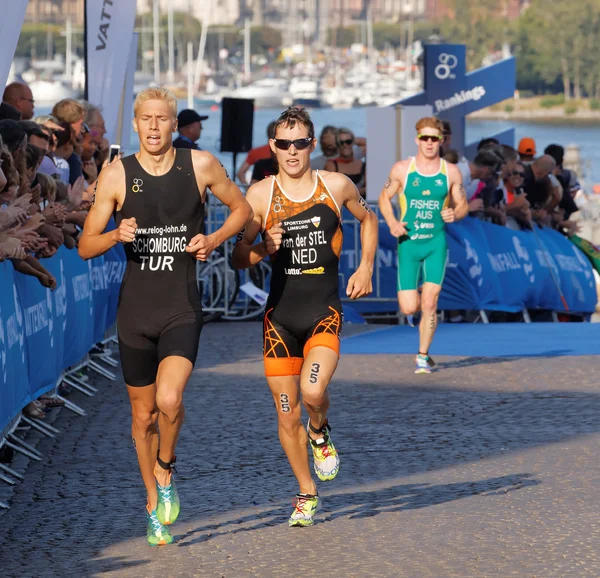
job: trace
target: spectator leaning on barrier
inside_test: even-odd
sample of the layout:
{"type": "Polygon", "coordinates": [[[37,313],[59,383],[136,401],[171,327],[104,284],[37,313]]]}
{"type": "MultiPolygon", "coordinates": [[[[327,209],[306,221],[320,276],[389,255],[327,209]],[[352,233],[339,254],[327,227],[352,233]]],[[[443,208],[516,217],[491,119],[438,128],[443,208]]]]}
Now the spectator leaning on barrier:
{"type": "Polygon", "coordinates": [[[83,175],[86,182],[86,188],[98,178],[98,168],[94,159],[94,157],[98,149],[98,144],[94,139],[88,126],[84,124],[83,132],[82,132],[80,144],[80,154],[82,163],[83,175]]]}
{"type": "Polygon", "coordinates": [[[520,161],[516,161],[512,170],[505,180],[505,184],[507,192],[507,199],[508,203],[506,208],[507,214],[507,226],[512,229],[517,230],[523,228],[530,229],[532,216],[529,201],[528,201],[523,188],[523,183],[525,172],[525,167],[520,161]]]}
{"type": "Polygon", "coordinates": [[[362,197],[365,198],[366,194],[366,163],[362,160],[354,157],[354,153],[353,148],[356,140],[353,132],[347,128],[338,128],[336,139],[339,153],[336,158],[328,160],[324,170],[345,174],[357,187],[362,197]]]}
{"type": "Polygon", "coordinates": [[[20,121],[20,125],[25,129],[27,135],[28,143],[41,149],[45,154],[49,151],[50,145],[50,139],[49,134],[44,131],[40,125],[35,122],[30,120],[31,121],[20,121]]]}
{"type": "MultiPolygon", "coordinates": [[[[57,103],[52,110],[52,115],[62,122],[67,123],[71,126],[73,133],[73,142],[74,148],[76,143],[80,138],[83,128],[85,116],[85,108],[81,103],[73,99],[64,99],[57,103]]],[[[66,159],[69,165],[69,183],[72,184],[83,174],[81,159],[75,151],[66,159]]]]}
{"type": "Polygon", "coordinates": [[[70,167],[67,160],[69,158],[74,154],[74,143],[75,137],[74,132],[69,123],[61,122],[60,125],[61,130],[60,130],[55,133],[56,139],[56,147],[54,153],[54,157],[61,180],[67,183],[71,183],[70,174],[70,167]]]}
{"type": "Polygon", "coordinates": [[[564,212],[565,219],[569,219],[571,215],[579,210],[574,200],[574,196],[581,187],[578,180],[576,173],[563,167],[564,155],[564,148],[557,144],[552,144],[547,146],[544,152],[554,158],[556,163],[556,167],[554,171],[554,175],[558,181],[562,189],[562,197],[559,206],[564,212]]]}
{"type": "MultiPolygon", "coordinates": [[[[43,173],[60,179],[60,174],[57,165],[57,161],[54,153],[56,149],[56,140],[55,132],[62,130],[57,119],[55,119],[49,115],[37,117],[33,120],[39,127],[42,132],[48,137],[48,147],[45,156],[37,173],[43,173]]],[[[65,160],[64,164],[68,169],[68,165],[65,160]]]]}
{"type": "MultiPolygon", "coordinates": [[[[94,154],[94,159],[96,166],[96,173],[99,174],[103,164],[108,159],[109,151],[109,141],[105,138],[106,132],[105,122],[100,108],[85,101],[84,105],[86,110],[85,123],[89,129],[92,139],[97,145],[96,151],[94,154]]],[[[90,168],[86,173],[90,171],[90,168]]]]}
{"type": "Polygon", "coordinates": [[[544,225],[549,225],[550,221],[550,214],[560,201],[560,196],[556,197],[556,192],[549,177],[556,168],[556,162],[550,155],[543,155],[530,164],[525,166],[525,172],[523,186],[527,199],[531,206],[533,220],[544,225]]]}
{"type": "MultiPolygon", "coordinates": [[[[339,150],[337,139],[337,135],[338,131],[337,127],[330,125],[326,125],[321,131],[319,139],[322,154],[311,159],[311,167],[315,170],[324,170],[326,163],[330,160],[334,159],[338,156],[339,150]]],[[[363,137],[355,137],[354,144],[352,149],[354,158],[363,160],[366,155],[366,139],[363,137]]]]}
{"type": "Polygon", "coordinates": [[[483,188],[485,182],[489,181],[497,170],[499,165],[499,159],[495,153],[487,151],[483,151],[478,153],[474,160],[469,163],[469,179],[465,187],[467,199],[469,202],[469,210],[472,212],[483,210],[483,201],[479,198],[474,198],[477,192],[483,188]]]}

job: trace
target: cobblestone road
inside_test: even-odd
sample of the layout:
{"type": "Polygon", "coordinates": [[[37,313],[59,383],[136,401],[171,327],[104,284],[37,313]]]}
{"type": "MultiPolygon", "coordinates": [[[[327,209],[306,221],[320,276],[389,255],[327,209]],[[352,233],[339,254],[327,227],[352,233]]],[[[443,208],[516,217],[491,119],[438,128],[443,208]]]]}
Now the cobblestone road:
{"type": "MultiPolygon", "coordinates": [[[[260,324],[209,324],[203,333],[199,360],[186,396],[187,415],[178,450],[178,485],[184,510],[173,530],[179,541],[168,548],[150,549],[145,542],[144,495],[130,438],[129,409],[123,382],[97,381],[102,393],[94,398],[71,397],[89,411],[86,419],[62,409],[53,423],[62,430],[58,440],[40,439],[31,432],[26,439],[44,453],[44,461],[27,465],[25,481],[11,491],[1,486],[0,500],[9,500],[11,509],[0,514],[0,577],[310,576],[319,575],[418,577],[509,577],[600,576],[600,464],[598,458],[600,399],[596,358],[510,359],[437,359],[442,370],[430,376],[414,376],[413,359],[407,356],[344,356],[331,387],[333,435],[342,459],[340,475],[332,483],[319,485],[324,504],[314,528],[288,529],[286,522],[296,488],[277,438],[275,415],[263,375],[260,357],[260,324]]],[[[14,466],[23,470],[24,459],[19,458],[14,466]]]]}

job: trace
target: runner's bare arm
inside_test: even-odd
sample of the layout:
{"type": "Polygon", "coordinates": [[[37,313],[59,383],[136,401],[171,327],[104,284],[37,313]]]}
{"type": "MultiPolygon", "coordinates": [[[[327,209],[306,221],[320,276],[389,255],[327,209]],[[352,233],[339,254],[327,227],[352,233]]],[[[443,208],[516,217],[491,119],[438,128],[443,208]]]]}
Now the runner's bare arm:
{"type": "Polygon", "coordinates": [[[262,228],[264,219],[266,218],[266,205],[265,200],[269,195],[270,179],[264,179],[248,189],[246,197],[253,211],[253,218],[242,232],[238,236],[237,241],[232,254],[232,266],[237,269],[242,269],[254,266],[264,259],[268,254],[266,239],[259,243],[254,243],[257,237],[262,228]]]}
{"type": "Polygon", "coordinates": [[[97,182],[96,190],[93,196],[92,204],[84,224],[83,232],[79,241],[78,252],[83,259],[89,259],[102,255],[120,242],[127,242],[133,240],[136,228],[134,219],[124,219],[118,229],[105,233],[103,233],[113,213],[118,205],[125,187],[125,172],[121,162],[117,162],[103,169],[97,182]]]}
{"type": "Polygon", "coordinates": [[[360,234],[361,238],[361,261],[356,271],[349,279],[346,292],[351,299],[357,299],[372,293],[372,276],[378,241],[378,218],[359,193],[354,183],[346,175],[336,174],[330,176],[327,181],[331,182],[331,190],[335,190],[338,186],[342,191],[343,204],[361,224],[360,234]]]}
{"type": "MultiPolygon", "coordinates": [[[[192,151],[192,158],[196,176],[200,191],[204,191],[206,187],[209,187],[213,195],[229,208],[231,212],[221,227],[206,237],[214,249],[228,239],[238,234],[252,218],[252,210],[249,204],[238,187],[229,177],[225,168],[213,155],[204,151],[192,151]]],[[[193,251],[195,237],[190,242],[189,248],[193,251]]]]}
{"type": "Polygon", "coordinates": [[[462,175],[457,166],[449,163],[447,163],[450,182],[450,196],[451,198],[455,221],[463,219],[469,213],[469,208],[462,179],[462,175]]]}
{"type": "Polygon", "coordinates": [[[395,216],[392,203],[392,198],[397,194],[401,192],[403,188],[403,183],[405,178],[406,168],[404,161],[400,161],[393,166],[391,170],[388,178],[383,188],[378,201],[380,212],[387,224],[392,235],[398,237],[406,234],[405,223],[398,221],[395,216]]]}

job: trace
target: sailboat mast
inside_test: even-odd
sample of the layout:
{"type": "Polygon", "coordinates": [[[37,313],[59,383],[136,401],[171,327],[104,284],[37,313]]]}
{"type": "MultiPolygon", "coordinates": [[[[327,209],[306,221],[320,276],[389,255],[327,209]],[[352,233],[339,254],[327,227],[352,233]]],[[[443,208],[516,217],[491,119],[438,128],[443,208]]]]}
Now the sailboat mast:
{"type": "Polygon", "coordinates": [[[175,79],[174,76],[175,61],[174,38],[173,8],[173,7],[170,1],[167,3],[168,17],[168,64],[167,81],[169,84],[173,84],[175,79]]]}
{"type": "Polygon", "coordinates": [[[160,51],[159,28],[159,0],[153,0],[153,45],[154,67],[154,81],[156,85],[160,85],[160,51]]]}

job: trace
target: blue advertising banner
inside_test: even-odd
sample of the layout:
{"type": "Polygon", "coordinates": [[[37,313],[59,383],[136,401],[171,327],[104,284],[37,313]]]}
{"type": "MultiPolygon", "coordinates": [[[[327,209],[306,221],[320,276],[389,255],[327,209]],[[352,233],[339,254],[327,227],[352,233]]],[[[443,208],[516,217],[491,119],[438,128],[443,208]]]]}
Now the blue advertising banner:
{"type": "Polygon", "coordinates": [[[5,261],[0,263],[0,285],[2,289],[0,293],[0,385],[1,389],[0,402],[0,429],[2,429],[18,411],[28,403],[28,398],[27,375],[28,375],[24,325],[20,301],[14,281],[14,271],[11,262],[5,261]]]}
{"type": "Polygon", "coordinates": [[[44,267],[55,277],[57,285],[55,289],[51,293],[52,305],[53,325],[52,329],[54,342],[51,350],[55,358],[56,367],[59,372],[63,369],[65,332],[67,324],[67,274],[71,274],[65,269],[65,255],[69,250],[62,246],[54,257],[43,261],[44,267]]]}
{"type": "Polygon", "coordinates": [[[461,227],[452,226],[447,228],[447,240],[449,253],[443,290],[440,299],[440,307],[447,309],[474,309],[464,307],[465,302],[485,304],[486,308],[493,310],[502,305],[500,280],[494,273],[490,260],[485,258],[491,250],[488,240],[482,231],[482,222],[477,219],[466,219],[461,222],[461,227]]]}
{"type": "Polygon", "coordinates": [[[56,378],[62,366],[54,353],[55,344],[53,302],[51,291],[43,287],[35,277],[15,272],[14,277],[15,286],[20,300],[24,323],[28,365],[27,374],[30,387],[29,395],[30,399],[34,399],[54,386],[56,378]]]}
{"type": "MultiPolygon", "coordinates": [[[[402,100],[397,104],[408,105],[431,105],[436,116],[451,123],[452,129],[452,147],[467,155],[467,149],[472,150],[465,142],[466,115],[513,97],[516,86],[516,63],[514,58],[505,59],[486,67],[467,73],[466,68],[466,45],[450,44],[427,44],[424,48],[424,90],[420,93],[402,100]]],[[[500,134],[501,143],[514,146],[514,129],[500,134]]]]}
{"type": "Polygon", "coordinates": [[[67,284],[67,321],[65,331],[63,367],[69,367],[79,361],[89,350],[94,341],[94,318],[93,295],[91,280],[91,273],[92,265],[91,261],[83,261],[78,255],[76,249],[64,251],[62,257],[69,274],[67,284]]]}
{"type": "Polygon", "coordinates": [[[122,245],[117,245],[104,254],[105,271],[106,281],[108,288],[108,300],[107,304],[106,325],[107,328],[115,323],[118,305],[120,286],[126,267],[126,259],[124,249],[122,245]]]}
{"type": "MultiPolygon", "coordinates": [[[[555,281],[560,287],[571,312],[592,313],[595,309],[597,296],[591,264],[577,247],[557,232],[546,228],[533,231],[515,231],[479,220],[473,217],[469,217],[447,227],[448,259],[446,274],[439,302],[440,310],[493,310],[515,312],[525,309],[546,309],[557,311],[565,311],[555,281]]],[[[374,293],[379,292],[382,302],[353,301],[351,306],[360,312],[392,311],[396,309],[397,240],[390,235],[386,224],[379,224],[380,243],[378,251],[379,270],[374,277],[374,293]]],[[[354,227],[345,227],[343,248],[340,263],[340,295],[345,298],[345,284],[354,271],[356,254],[359,249],[354,227]]]]}
{"type": "Polygon", "coordinates": [[[94,342],[98,342],[104,339],[109,302],[109,291],[107,269],[104,256],[90,260],[91,268],[90,274],[91,276],[91,288],[93,292],[92,301],[93,299],[93,336],[94,342]]]}
{"type": "Polygon", "coordinates": [[[54,387],[64,369],[80,361],[98,339],[103,339],[105,331],[114,323],[120,283],[125,266],[125,256],[122,247],[116,247],[109,255],[85,262],[79,257],[76,251],[61,247],[55,256],[42,262],[44,266],[57,280],[55,291],[43,288],[36,278],[15,272],[10,261],[0,262],[0,432],[27,403],[54,387]]]}

